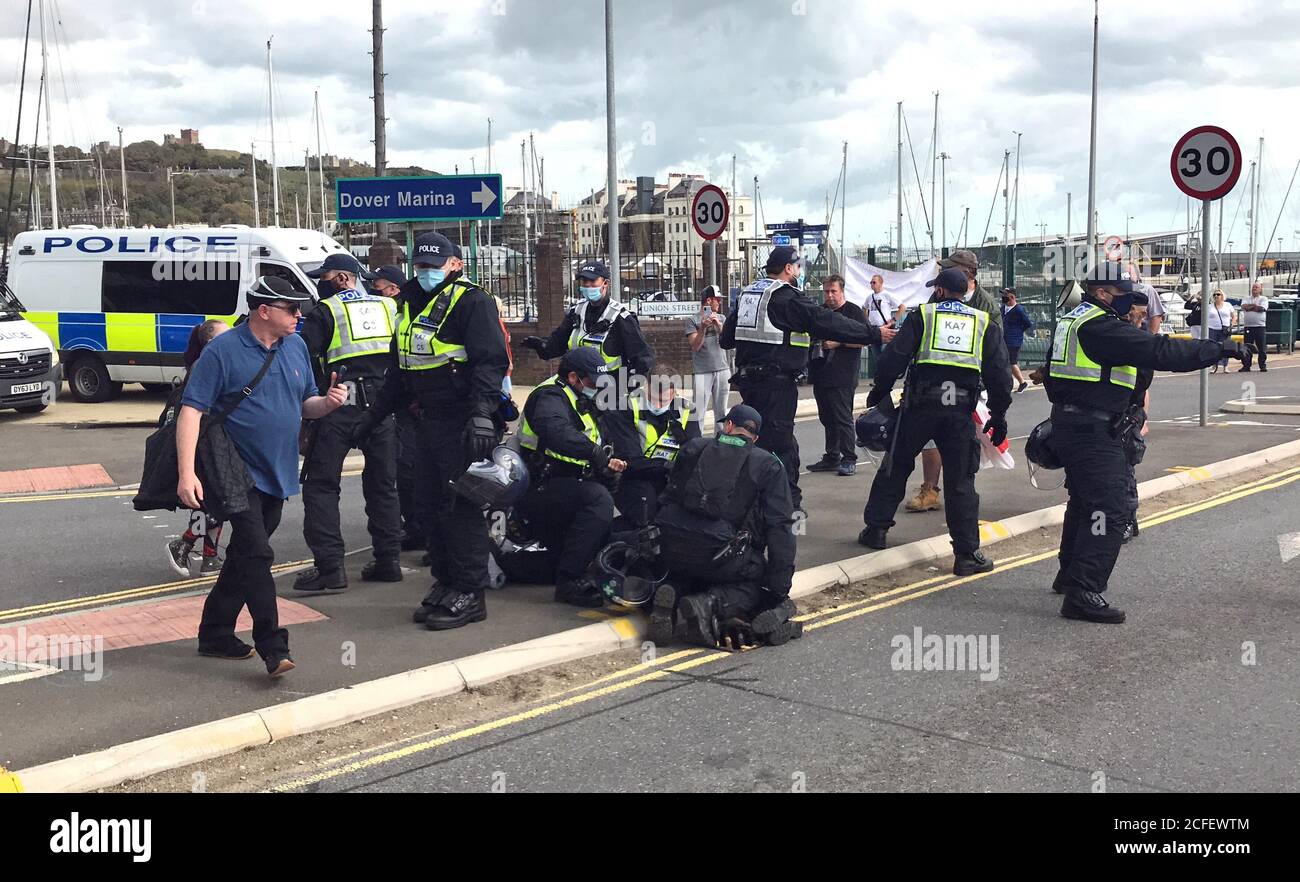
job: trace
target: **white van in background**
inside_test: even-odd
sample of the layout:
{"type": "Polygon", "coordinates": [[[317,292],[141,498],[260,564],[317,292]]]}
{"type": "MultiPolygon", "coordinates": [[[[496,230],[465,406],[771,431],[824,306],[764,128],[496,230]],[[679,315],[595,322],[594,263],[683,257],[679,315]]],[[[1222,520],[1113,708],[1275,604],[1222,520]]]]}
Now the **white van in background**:
{"type": "Polygon", "coordinates": [[[60,376],[60,365],[58,353],[48,335],[23,318],[23,304],[12,294],[7,285],[0,285],[0,410],[13,409],[25,414],[39,413],[56,400],[60,376]]]}
{"type": "Polygon", "coordinates": [[[183,372],[183,354],[193,327],[212,317],[232,322],[246,311],[244,293],[256,278],[265,275],[280,275],[301,291],[315,295],[316,285],[304,274],[344,247],[319,231],[228,225],[214,228],[109,229],[86,226],[19,233],[14,239],[8,282],[26,310],[24,317],[48,336],[59,354],[72,397],[81,402],[98,402],[116,398],[125,382],[140,382],[148,388],[164,388],[179,380],[183,372]]]}

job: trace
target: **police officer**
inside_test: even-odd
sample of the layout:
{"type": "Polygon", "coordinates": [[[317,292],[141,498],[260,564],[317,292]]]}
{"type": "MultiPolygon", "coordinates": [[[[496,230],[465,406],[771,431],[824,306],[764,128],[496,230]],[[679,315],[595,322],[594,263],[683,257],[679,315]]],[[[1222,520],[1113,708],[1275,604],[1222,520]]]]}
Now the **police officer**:
{"type": "Polygon", "coordinates": [[[430,232],[417,237],[412,255],[416,276],[403,287],[398,299],[398,326],[389,351],[387,377],[379,399],[360,430],[362,435],[387,415],[414,402],[419,405],[417,497],[426,500],[427,540],[435,583],[412,617],[432,630],[448,630],[484,620],[490,549],[486,523],[478,507],[449,488],[469,463],[489,458],[504,429],[498,417],[501,385],[509,359],[493,296],[463,277],[464,265],[459,247],[440,234],[430,232]]]}
{"type": "Polygon", "coordinates": [[[635,316],[613,296],[617,291],[611,291],[609,269],[598,261],[588,261],[580,266],[577,274],[582,300],[568,310],[563,321],[547,338],[527,337],[523,342],[524,346],[535,351],[542,359],[550,360],[579,347],[591,348],[601,355],[604,371],[620,376],[619,390],[627,390],[626,376],[630,373],[648,377],[655,358],[635,316]]]}
{"type": "Polygon", "coordinates": [[[646,384],[638,387],[628,396],[626,408],[619,408],[603,415],[602,426],[613,447],[614,456],[629,463],[614,492],[614,500],[621,517],[620,529],[637,529],[653,523],[659,504],[659,496],[667,485],[669,471],[681,448],[689,441],[700,436],[699,422],[689,405],[677,397],[675,388],[666,377],[651,376],[646,384]]]}
{"type": "MultiPolygon", "coordinates": [[[[294,584],[295,590],[313,593],[345,590],[348,584],[343,565],[345,552],[339,512],[341,474],[345,457],[354,448],[352,434],[381,389],[395,326],[393,300],[363,292],[361,279],[374,279],[351,254],[334,253],[308,275],[333,288],[333,293],[324,299],[303,320],[301,334],[311,356],[319,388],[327,388],[326,378],[337,372],[348,390],[347,404],[312,425],[303,473],[304,538],[313,555],[315,565],[299,575],[294,584]]],[[[399,502],[396,485],[396,441],[392,419],[379,420],[361,447],[365,455],[362,486],[374,558],[362,570],[363,581],[399,582],[403,578],[399,560],[401,535],[399,502]]]]}
{"type": "Polygon", "coordinates": [[[603,481],[625,470],[627,462],[610,456],[596,413],[597,379],[602,377],[605,363],[597,349],[580,345],[561,357],[557,376],[535,388],[525,403],[519,433],[532,478],[530,488],[516,510],[534,536],[544,543],[555,566],[555,600],[583,607],[601,607],[605,600],[596,582],[587,576],[588,568],[607,541],[614,515],[614,501],[603,481]]]}
{"type": "Polygon", "coordinates": [[[766,265],[767,278],[759,280],[742,291],[726,320],[719,342],[725,349],[735,349],[737,370],[732,380],[744,402],[762,415],[764,431],[758,445],[776,454],[786,469],[794,508],[802,509],[802,496],[797,482],[800,468],[798,446],[793,429],[798,398],[797,379],[808,367],[810,339],[853,344],[889,342],[896,332],[891,328],[877,328],[846,318],[812,301],[802,293],[802,258],[793,246],[774,247],[766,265]]]}
{"type": "Polygon", "coordinates": [[[1003,442],[1007,434],[1006,412],[1011,403],[1011,372],[1002,332],[986,313],[963,303],[969,280],[959,268],[947,268],[926,285],[935,289],[935,300],[910,313],[893,342],[883,352],[867,404],[874,407],[887,397],[897,379],[912,365],[904,393],[904,404],[891,450],[873,482],[864,513],[865,526],[858,541],[873,550],[886,548],[886,536],[906,489],[906,481],[923,446],[933,439],[941,456],[949,497],[945,512],[954,554],[954,575],[963,576],[992,570],[994,563],[979,550],[978,497],[973,482],[980,463],[980,448],[972,417],[979,395],[981,380],[988,391],[988,405],[991,415],[987,428],[995,445],[1003,442]]]}
{"type": "Polygon", "coordinates": [[[756,446],[764,423],[757,410],[742,404],[730,409],[716,438],[690,440],[677,457],[655,522],[660,531],[661,560],[667,564],[669,581],[659,586],[653,599],[648,639],[659,644],[675,640],[716,647],[727,635],[731,644],[761,642],[777,646],[802,635],[802,624],[791,619],[796,609],[789,596],[794,570],[796,543],[792,527],[794,517],[785,470],[774,454],[756,446]]]}
{"type": "Polygon", "coordinates": [[[1133,304],[1134,282],[1115,262],[1102,261],[1089,272],[1082,303],[1058,321],[1045,380],[1047,394],[1052,403],[1049,446],[1064,465],[1069,496],[1061,538],[1059,568],[1052,590],[1065,595],[1060,614],[1067,618],[1102,623],[1122,623],[1125,612],[1108,604],[1103,594],[1118,557],[1129,512],[1125,485],[1133,437],[1146,417],[1141,407],[1155,370],[1188,372],[1213,365],[1226,355],[1242,357],[1234,341],[1182,340],[1143,332],[1125,320],[1133,304]]]}

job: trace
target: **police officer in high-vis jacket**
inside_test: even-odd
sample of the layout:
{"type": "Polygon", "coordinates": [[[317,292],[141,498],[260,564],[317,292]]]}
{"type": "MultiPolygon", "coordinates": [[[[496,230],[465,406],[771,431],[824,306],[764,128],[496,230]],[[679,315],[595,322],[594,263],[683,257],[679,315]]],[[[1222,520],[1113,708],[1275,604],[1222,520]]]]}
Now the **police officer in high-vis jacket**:
{"type": "MultiPolygon", "coordinates": [[[[313,554],[314,566],[297,577],[293,588],[306,592],[342,591],[348,585],[343,566],[345,549],[340,523],[340,482],[344,459],[353,448],[353,431],[379,397],[388,363],[388,352],[396,325],[393,300],[364,292],[361,281],[374,279],[351,254],[335,253],[309,274],[334,290],[305,317],[300,331],[311,355],[319,388],[326,388],[333,372],[349,390],[347,404],[311,425],[303,481],[304,537],[313,554]]],[[[364,581],[397,582],[403,580],[399,559],[401,536],[400,507],[396,484],[396,440],[393,419],[379,419],[361,447],[365,455],[362,486],[374,559],[361,570],[364,581]]]]}
{"type": "Polygon", "coordinates": [[[659,506],[659,496],[667,485],[669,472],[681,449],[688,441],[701,436],[699,422],[688,403],[677,396],[675,388],[666,377],[651,376],[646,384],[640,385],[628,396],[627,405],[602,415],[602,425],[613,447],[614,456],[629,463],[614,492],[614,500],[622,519],[618,529],[636,529],[652,523],[659,506]]]}
{"type": "Polygon", "coordinates": [[[464,277],[461,249],[439,233],[424,233],[416,239],[413,255],[415,277],[402,288],[397,301],[397,330],[389,351],[387,381],[362,433],[379,419],[414,402],[420,407],[417,495],[427,500],[428,549],[436,582],[413,617],[433,631],[456,628],[486,619],[485,592],[489,585],[488,563],[490,551],[486,520],[477,506],[451,490],[451,483],[473,462],[488,458],[500,439],[503,428],[499,415],[502,385],[509,359],[495,301],[490,294],[464,277]]]}
{"type": "Polygon", "coordinates": [[[736,350],[736,372],[732,379],[744,402],[762,415],[763,433],[757,445],[776,454],[786,469],[794,508],[801,509],[802,498],[798,483],[800,464],[794,424],[798,395],[796,378],[807,370],[811,339],[854,344],[876,344],[893,339],[893,328],[878,328],[846,318],[812,301],[802,293],[802,258],[793,246],[774,247],[766,265],[767,276],[741,291],[720,335],[721,347],[736,350]]]}
{"type": "MultiPolygon", "coordinates": [[[[601,355],[604,372],[626,377],[629,373],[647,377],[653,367],[654,355],[634,315],[616,298],[617,288],[612,288],[609,268],[598,261],[587,261],[579,267],[577,274],[582,299],[568,310],[563,321],[547,338],[527,337],[523,342],[524,346],[535,351],[542,359],[553,359],[579,347],[590,348],[601,355]]],[[[620,385],[625,391],[629,386],[625,378],[620,385]]]]}
{"type": "Polygon", "coordinates": [[[994,563],[979,550],[979,499],[973,479],[980,466],[980,445],[972,417],[982,385],[987,389],[990,419],[986,428],[994,444],[1001,444],[1007,436],[1006,412],[1011,403],[1012,376],[1002,332],[985,312],[962,303],[968,288],[968,280],[959,268],[947,268],[926,285],[935,289],[933,300],[909,314],[897,336],[882,354],[867,404],[874,407],[883,401],[906,370],[909,374],[893,446],[874,479],[864,514],[865,525],[858,542],[872,549],[886,548],[886,535],[906,491],[906,483],[922,447],[933,439],[941,456],[948,497],[945,513],[954,553],[954,574],[962,576],[991,571],[994,563]]]}
{"type": "Polygon", "coordinates": [[[1069,496],[1060,545],[1059,569],[1052,588],[1063,596],[1062,617],[1101,623],[1121,623],[1125,612],[1107,604],[1104,593],[1118,556],[1131,510],[1125,483],[1130,459],[1135,451],[1134,439],[1146,418],[1141,406],[1155,370],[1189,372],[1216,364],[1223,356],[1242,357],[1234,341],[1180,340],[1144,332],[1125,320],[1133,304],[1134,282],[1115,262],[1102,261],[1087,276],[1083,303],[1059,319],[1044,383],[1052,404],[1049,448],[1064,465],[1069,496]]]}

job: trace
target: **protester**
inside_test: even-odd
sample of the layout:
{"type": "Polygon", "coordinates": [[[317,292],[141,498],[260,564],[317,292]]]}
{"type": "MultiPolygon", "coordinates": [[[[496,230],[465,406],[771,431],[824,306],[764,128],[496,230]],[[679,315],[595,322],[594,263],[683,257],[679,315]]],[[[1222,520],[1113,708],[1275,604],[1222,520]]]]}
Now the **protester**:
{"type": "MultiPolygon", "coordinates": [[[[1203,311],[1203,319],[1206,323],[1210,340],[1220,342],[1228,340],[1233,322],[1233,307],[1225,302],[1225,296],[1223,290],[1215,290],[1213,294],[1213,303],[1203,311]]],[[[1211,373],[1216,373],[1221,369],[1226,370],[1228,359],[1225,357],[1211,369],[1211,373]]]]}
{"type": "Polygon", "coordinates": [[[1002,290],[1002,304],[1003,331],[1012,373],[1017,384],[1016,393],[1022,393],[1028,388],[1028,383],[1022,373],[1019,364],[1019,352],[1022,347],[1025,334],[1033,330],[1034,323],[1023,305],[1018,304],[1015,289],[1007,287],[1002,290]]]}
{"type": "Polygon", "coordinates": [[[1142,280],[1136,263],[1131,261],[1128,265],[1129,278],[1134,282],[1135,292],[1145,294],[1148,300],[1143,323],[1138,327],[1153,334],[1158,334],[1163,323],[1165,311],[1159,292],[1151,285],[1142,280]]]}
{"type": "Polygon", "coordinates": [[[1253,355],[1258,352],[1260,372],[1266,372],[1267,346],[1266,324],[1269,298],[1263,295],[1263,285],[1257,282],[1252,287],[1250,296],[1242,299],[1241,309],[1244,328],[1245,359],[1239,372],[1251,372],[1253,355]]]}
{"type": "MultiPolygon", "coordinates": [[[[872,276],[870,283],[872,293],[867,298],[863,310],[869,323],[875,327],[896,327],[898,314],[903,306],[885,289],[883,276],[877,274],[872,276]]],[[[873,354],[873,363],[878,362],[882,351],[882,344],[869,344],[868,348],[873,354]]]]}
{"type": "Polygon", "coordinates": [[[701,421],[712,407],[715,425],[720,427],[727,408],[731,373],[726,356],[719,344],[719,336],[724,326],[725,316],[721,306],[721,298],[715,286],[708,286],[703,292],[700,313],[686,319],[686,335],[691,343],[694,377],[695,401],[694,418],[701,421]]]}
{"type": "MultiPolygon", "coordinates": [[[[859,379],[862,344],[853,344],[825,341],[821,344],[824,355],[810,364],[810,373],[819,419],[825,431],[825,451],[821,460],[807,467],[810,472],[836,471],[842,477],[856,474],[856,443],[853,421],[853,402],[859,379]]],[[[831,275],[823,281],[824,306],[862,325],[868,323],[863,310],[845,299],[843,276],[831,275]]]]}

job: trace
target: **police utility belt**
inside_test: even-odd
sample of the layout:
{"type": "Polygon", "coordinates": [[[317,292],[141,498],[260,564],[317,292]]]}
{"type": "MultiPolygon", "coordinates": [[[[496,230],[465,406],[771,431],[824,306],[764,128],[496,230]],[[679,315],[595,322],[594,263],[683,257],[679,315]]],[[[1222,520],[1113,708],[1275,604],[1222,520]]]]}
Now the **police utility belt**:
{"type": "Polygon", "coordinates": [[[1114,438],[1126,441],[1134,436],[1135,431],[1141,427],[1142,420],[1139,414],[1140,408],[1132,407],[1121,413],[1088,408],[1070,404],[1055,404],[1052,409],[1052,418],[1062,418],[1085,419],[1104,424],[1109,435],[1114,438]]]}
{"type": "Polygon", "coordinates": [[[800,375],[771,363],[762,363],[760,364],[748,365],[738,370],[732,377],[732,384],[762,382],[777,378],[783,378],[794,380],[800,375]]]}
{"type": "Polygon", "coordinates": [[[904,405],[936,405],[948,407],[967,407],[973,409],[977,396],[969,390],[960,387],[952,388],[946,388],[942,386],[920,386],[905,394],[904,405]]]}

